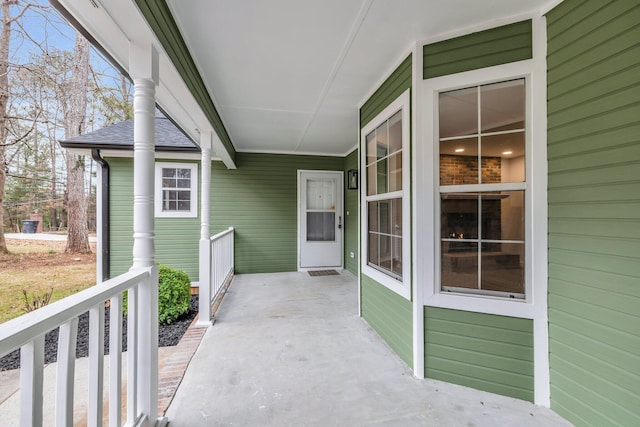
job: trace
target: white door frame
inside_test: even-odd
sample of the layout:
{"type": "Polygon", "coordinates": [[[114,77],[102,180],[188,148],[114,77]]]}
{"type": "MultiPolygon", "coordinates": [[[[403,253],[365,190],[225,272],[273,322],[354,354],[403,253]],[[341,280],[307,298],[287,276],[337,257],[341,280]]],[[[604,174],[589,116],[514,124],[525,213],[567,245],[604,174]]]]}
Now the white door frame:
{"type": "Polygon", "coordinates": [[[337,207],[336,212],[341,218],[342,225],[339,229],[338,232],[340,236],[340,251],[341,253],[339,266],[335,266],[327,267],[341,272],[344,267],[344,226],[345,222],[344,215],[344,171],[326,170],[300,170],[299,168],[297,178],[297,202],[296,206],[297,212],[297,232],[296,236],[297,248],[297,267],[298,271],[303,272],[316,270],[320,270],[324,269],[320,267],[312,268],[307,268],[301,267],[301,223],[302,221],[300,213],[301,212],[302,174],[306,173],[321,174],[325,173],[338,174],[340,175],[340,180],[338,184],[338,190],[337,199],[340,203],[339,208],[337,207]]]}

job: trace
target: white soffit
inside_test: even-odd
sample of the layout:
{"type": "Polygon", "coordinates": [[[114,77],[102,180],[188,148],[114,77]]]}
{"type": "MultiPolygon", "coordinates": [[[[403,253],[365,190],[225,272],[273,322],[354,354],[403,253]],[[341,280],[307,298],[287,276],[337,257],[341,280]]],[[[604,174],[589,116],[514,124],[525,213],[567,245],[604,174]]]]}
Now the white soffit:
{"type": "Polygon", "coordinates": [[[467,29],[490,28],[493,21],[496,26],[542,9],[549,0],[450,0],[446,2],[431,0],[325,0],[321,1],[275,0],[266,1],[256,0],[167,0],[178,25],[238,151],[296,152],[335,155],[344,155],[358,143],[358,105],[375,87],[386,73],[408,54],[414,42],[467,29]]]}

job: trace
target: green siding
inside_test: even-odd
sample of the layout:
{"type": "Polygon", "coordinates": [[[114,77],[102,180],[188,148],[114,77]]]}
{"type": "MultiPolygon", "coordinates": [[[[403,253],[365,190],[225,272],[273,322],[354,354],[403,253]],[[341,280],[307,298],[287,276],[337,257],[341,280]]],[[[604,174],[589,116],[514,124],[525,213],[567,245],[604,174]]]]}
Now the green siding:
{"type": "Polygon", "coordinates": [[[213,162],[212,169],[211,200],[211,225],[213,233],[221,231],[231,226],[235,227],[235,269],[237,273],[280,272],[297,270],[297,174],[299,169],[314,170],[328,170],[343,171],[345,158],[310,156],[238,153],[236,157],[237,170],[229,170],[220,162],[213,162]]]}
{"type": "Polygon", "coordinates": [[[532,29],[531,20],[520,22],[491,29],[423,46],[423,78],[425,79],[503,64],[532,58],[532,29]]]}
{"type": "Polygon", "coordinates": [[[232,160],[235,160],[236,151],[221,119],[192,58],[168,6],[165,0],[136,0],[136,4],[160,42],[163,48],[178,71],[189,90],[196,100],[213,127],[232,160]]]}
{"type": "Polygon", "coordinates": [[[345,192],[344,240],[344,264],[346,269],[357,276],[358,272],[358,262],[359,258],[358,245],[359,232],[358,227],[359,203],[359,190],[347,190],[348,171],[351,169],[359,169],[358,149],[356,149],[344,159],[345,192]],[[350,258],[350,252],[354,253],[354,258],[350,258]]]}
{"type": "Polygon", "coordinates": [[[523,319],[439,308],[425,307],[424,315],[425,341],[425,373],[426,377],[440,380],[530,401],[534,400],[533,353],[533,320],[523,319]]]}
{"type": "MultiPolygon", "coordinates": [[[[110,168],[110,262],[110,277],[114,277],[129,270],[132,264],[133,232],[133,159],[127,158],[107,158],[110,168]]],[[[156,231],[155,238],[156,258],[157,262],[186,272],[192,281],[198,281],[198,259],[200,222],[198,218],[155,218],[156,231]]]]}
{"type": "Polygon", "coordinates": [[[605,2],[567,0],[548,13],[548,119],[549,211],[549,309],[551,405],[555,411],[577,425],[640,425],[640,260],[640,3],[636,0],[621,0],[605,2]]]}
{"type": "Polygon", "coordinates": [[[410,54],[396,69],[363,105],[360,110],[360,127],[363,128],[378,114],[392,102],[398,98],[403,92],[411,87],[412,79],[412,58],[410,54]]]}
{"type": "Polygon", "coordinates": [[[401,358],[408,366],[413,367],[412,326],[412,303],[363,274],[361,278],[361,308],[362,316],[369,324],[401,358]]]}

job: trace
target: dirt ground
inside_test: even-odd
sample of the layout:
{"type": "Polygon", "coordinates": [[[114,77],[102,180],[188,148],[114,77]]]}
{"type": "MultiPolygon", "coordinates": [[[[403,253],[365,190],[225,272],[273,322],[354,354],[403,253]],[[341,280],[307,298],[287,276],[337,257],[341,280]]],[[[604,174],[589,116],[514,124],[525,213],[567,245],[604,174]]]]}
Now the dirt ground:
{"type": "Polygon", "coordinates": [[[64,253],[66,241],[51,241],[7,239],[7,246],[11,253],[7,255],[0,253],[0,323],[23,314],[25,305],[23,290],[27,290],[28,297],[41,296],[53,289],[52,302],[79,291],[95,284],[96,266],[95,243],[91,244],[93,253],[84,255],[64,253]]]}

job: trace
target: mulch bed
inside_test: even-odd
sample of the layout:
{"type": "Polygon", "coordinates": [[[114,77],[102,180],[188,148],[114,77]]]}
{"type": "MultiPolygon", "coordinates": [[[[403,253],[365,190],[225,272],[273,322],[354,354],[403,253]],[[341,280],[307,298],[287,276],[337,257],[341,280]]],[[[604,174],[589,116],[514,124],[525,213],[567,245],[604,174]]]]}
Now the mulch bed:
{"type": "MultiPolygon", "coordinates": [[[[189,308],[187,312],[172,324],[168,325],[159,325],[159,347],[176,346],[198,313],[198,295],[192,295],[189,308]]],[[[84,357],[88,356],[89,337],[89,313],[87,312],[79,316],[78,327],[78,333],[76,349],[76,357],[84,357]]],[[[45,364],[57,362],[58,327],[45,335],[45,364]]],[[[8,354],[0,359],[0,371],[15,369],[20,368],[20,350],[18,349],[8,354]]],[[[105,337],[104,342],[105,354],[109,354],[109,307],[105,308],[105,337]]],[[[123,335],[122,351],[126,351],[127,323],[127,318],[123,316],[123,323],[122,327],[123,335]]]]}

